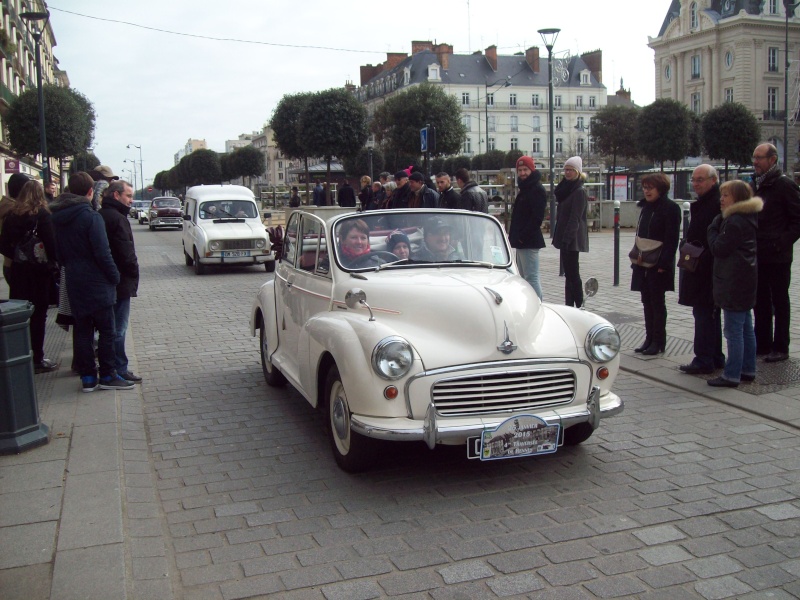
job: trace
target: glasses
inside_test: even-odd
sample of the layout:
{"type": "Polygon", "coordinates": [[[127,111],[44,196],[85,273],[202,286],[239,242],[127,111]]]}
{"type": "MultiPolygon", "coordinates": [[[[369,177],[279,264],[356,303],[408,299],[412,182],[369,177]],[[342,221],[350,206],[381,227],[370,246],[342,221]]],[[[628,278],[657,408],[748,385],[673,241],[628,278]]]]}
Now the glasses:
{"type": "Polygon", "coordinates": [[[576,173],[577,171],[575,169],[571,168],[565,168],[564,171],[565,173],[568,172],[576,173]]]}
{"type": "Polygon", "coordinates": [[[654,186],[648,185],[642,185],[643,192],[644,191],[649,191],[655,189],[654,186]]]}
{"type": "Polygon", "coordinates": [[[689,181],[694,184],[695,183],[701,183],[710,178],[706,177],[702,177],[704,178],[693,178],[689,181]]]}
{"type": "Polygon", "coordinates": [[[765,160],[770,157],[766,156],[758,156],[754,155],[751,157],[753,161],[765,160]]]}

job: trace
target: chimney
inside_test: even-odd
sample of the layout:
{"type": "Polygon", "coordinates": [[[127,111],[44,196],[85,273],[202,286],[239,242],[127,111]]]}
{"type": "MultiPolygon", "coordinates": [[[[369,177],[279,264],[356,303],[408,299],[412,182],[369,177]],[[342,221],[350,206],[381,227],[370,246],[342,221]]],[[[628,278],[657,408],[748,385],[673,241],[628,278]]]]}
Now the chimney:
{"type": "Polygon", "coordinates": [[[395,67],[408,57],[408,55],[404,53],[387,53],[387,61],[385,62],[381,71],[390,70],[395,67]]]}
{"type": "Polygon", "coordinates": [[[586,64],[597,81],[602,84],[602,50],[596,50],[582,54],[581,57],[586,64]]]}
{"type": "Polygon", "coordinates": [[[536,45],[526,50],[525,55],[526,61],[534,73],[539,73],[540,68],[539,55],[539,49],[536,45]]]}
{"type": "Polygon", "coordinates": [[[360,68],[360,82],[362,86],[366,85],[369,81],[379,73],[380,73],[382,69],[382,65],[378,65],[374,66],[370,64],[366,65],[362,65],[360,68]]]}
{"type": "Polygon", "coordinates": [[[485,48],[485,54],[486,58],[490,65],[492,69],[496,72],[498,67],[497,58],[497,47],[494,45],[485,48]]]}
{"type": "Polygon", "coordinates": [[[449,57],[453,52],[453,46],[451,45],[442,43],[437,45],[433,46],[433,50],[437,56],[437,60],[441,66],[443,70],[447,70],[449,67],[449,57]]]}
{"type": "Polygon", "coordinates": [[[425,51],[433,51],[433,45],[431,41],[412,41],[412,55],[425,51]]]}
{"type": "Polygon", "coordinates": [[[349,93],[354,93],[356,89],[356,86],[349,80],[347,80],[344,87],[346,91],[351,92],[349,93]]]}

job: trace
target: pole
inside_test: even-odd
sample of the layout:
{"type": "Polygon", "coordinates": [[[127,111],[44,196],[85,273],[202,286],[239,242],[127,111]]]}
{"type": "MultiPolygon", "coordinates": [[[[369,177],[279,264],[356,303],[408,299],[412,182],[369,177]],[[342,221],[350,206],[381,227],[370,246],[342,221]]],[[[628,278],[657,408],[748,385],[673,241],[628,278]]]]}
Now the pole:
{"type": "Polygon", "coordinates": [[[620,201],[615,199],[614,204],[614,270],[613,283],[614,287],[619,286],[619,258],[620,236],[620,201]]]}
{"type": "Polygon", "coordinates": [[[550,214],[549,233],[551,238],[553,237],[556,218],[556,207],[554,193],[554,111],[553,102],[554,94],[552,73],[553,49],[553,45],[548,45],[548,96],[549,130],[549,146],[550,164],[549,168],[550,184],[550,214]]]}
{"type": "Polygon", "coordinates": [[[688,230],[690,222],[690,203],[685,201],[682,205],[683,219],[683,240],[688,242],[688,230]]]}
{"type": "Polygon", "coordinates": [[[789,173],[788,156],[788,148],[789,144],[788,135],[788,123],[789,119],[788,106],[788,95],[789,79],[788,75],[790,66],[789,55],[789,12],[800,5],[800,2],[789,3],[789,0],[784,0],[785,16],[785,50],[784,54],[785,58],[784,73],[784,116],[783,139],[784,144],[783,153],[783,169],[785,173],[789,173]]]}
{"type": "Polygon", "coordinates": [[[32,34],[35,42],[37,82],[37,89],[39,120],[40,146],[40,151],[42,163],[42,179],[45,184],[50,183],[51,177],[47,152],[45,124],[45,119],[41,59],[41,40],[43,31],[32,30],[32,34]]]}
{"type": "Polygon", "coordinates": [[[368,147],[369,168],[370,184],[372,183],[373,179],[373,147],[368,147]]]}
{"type": "Polygon", "coordinates": [[[140,166],[139,173],[141,184],[140,199],[144,199],[144,181],[143,168],[142,151],[141,146],[138,146],[140,157],[140,166]]]}

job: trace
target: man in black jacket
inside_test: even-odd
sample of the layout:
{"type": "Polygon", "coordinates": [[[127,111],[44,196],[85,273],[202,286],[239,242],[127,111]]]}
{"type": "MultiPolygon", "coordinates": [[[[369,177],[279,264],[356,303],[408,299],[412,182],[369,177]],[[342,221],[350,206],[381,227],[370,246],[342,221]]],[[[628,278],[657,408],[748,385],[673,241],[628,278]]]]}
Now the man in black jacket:
{"type": "Polygon", "coordinates": [[[114,345],[116,363],[115,367],[119,376],[129,382],[140,383],[143,379],[130,371],[125,350],[126,333],[129,321],[131,298],[137,295],[139,276],[139,269],[132,232],[128,216],[133,199],[133,189],[126,181],[113,181],[104,192],[100,214],[104,222],[112,257],[120,275],[120,281],[116,289],[116,301],[114,308],[116,334],[114,345]]]}
{"type": "Polygon", "coordinates": [[[356,197],[354,189],[346,178],[338,193],[338,206],[343,207],[354,208],[356,205],[356,197]]]}
{"type": "Polygon", "coordinates": [[[800,236],[800,188],[788,177],[784,175],[778,166],[778,154],[775,146],[767,142],[756,147],[752,157],[755,175],[752,184],[755,194],[763,199],[764,207],[758,218],[757,247],[758,275],[757,294],[754,310],[754,325],[756,340],[757,354],[766,355],[766,362],[780,362],[788,359],[789,346],[790,308],[789,289],[791,278],[791,265],[793,258],[793,246],[800,236]],[[773,314],[774,318],[774,337],[773,332],[773,314]]]}
{"type": "Polygon", "coordinates": [[[455,173],[456,180],[460,188],[461,204],[461,209],[479,212],[488,213],[488,196],[484,190],[471,178],[468,170],[464,168],[460,168],[455,173]]]}
{"type": "Polygon", "coordinates": [[[689,363],[679,367],[680,371],[689,374],[710,374],[717,368],[724,367],[725,358],[722,352],[722,330],[720,309],[714,305],[712,279],[713,257],[709,249],[707,234],[708,229],[715,217],[720,214],[720,196],[717,170],[709,164],[702,164],[695,168],[692,174],[691,183],[698,198],[690,206],[691,218],[685,241],[704,247],[695,272],[680,269],[678,303],[685,306],[691,306],[694,319],[694,359],[689,363]]]}
{"type": "Polygon", "coordinates": [[[533,288],[541,301],[542,292],[539,274],[539,250],[546,246],[541,230],[546,208],[546,193],[541,183],[541,173],[535,169],[535,163],[530,156],[523,156],[518,159],[516,166],[519,192],[515,200],[509,231],[509,240],[512,247],[516,249],[516,259],[521,275],[533,288]]]}
{"type": "Polygon", "coordinates": [[[456,210],[460,208],[461,200],[459,193],[452,188],[451,177],[445,172],[441,172],[436,175],[436,184],[440,195],[439,202],[439,208],[444,208],[456,210]]]}

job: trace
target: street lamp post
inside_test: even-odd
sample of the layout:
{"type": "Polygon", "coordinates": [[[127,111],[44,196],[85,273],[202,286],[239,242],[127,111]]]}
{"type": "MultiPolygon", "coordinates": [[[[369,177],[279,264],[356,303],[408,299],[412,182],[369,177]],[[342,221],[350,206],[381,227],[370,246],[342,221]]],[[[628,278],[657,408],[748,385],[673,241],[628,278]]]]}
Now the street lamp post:
{"type": "Polygon", "coordinates": [[[126,163],[132,163],[133,167],[132,176],[133,174],[133,186],[135,190],[135,188],[136,183],[137,179],[137,175],[136,160],[124,159],[123,162],[126,163]]]}
{"type": "MultiPolygon", "coordinates": [[[[144,180],[143,171],[142,150],[141,145],[129,144],[127,146],[128,150],[132,147],[139,149],[139,175],[141,183],[140,199],[144,199],[144,180]]],[[[134,188],[135,186],[135,180],[134,182],[134,188]]]]}
{"type": "Polygon", "coordinates": [[[41,40],[46,28],[50,15],[49,11],[36,11],[32,10],[19,13],[19,15],[26,23],[27,28],[30,34],[34,38],[35,44],[35,59],[37,78],[38,113],[39,121],[40,145],[40,151],[42,163],[42,179],[45,184],[50,183],[51,177],[47,152],[45,124],[45,119],[41,59],[41,40]],[[41,22],[41,24],[37,29],[36,24],[41,22]]]}
{"type": "MultiPolygon", "coordinates": [[[[800,0],[790,3],[789,0],[783,0],[785,11],[785,50],[784,54],[785,58],[784,79],[784,120],[783,137],[784,141],[783,156],[783,169],[786,174],[789,168],[788,159],[788,148],[789,144],[788,135],[788,124],[789,120],[788,101],[788,95],[789,79],[788,75],[790,66],[788,40],[789,42],[789,13],[800,5],[800,0]]],[[[790,177],[793,174],[789,172],[790,177]]]]}
{"type": "Polygon", "coordinates": [[[367,141],[366,145],[368,150],[368,162],[370,182],[374,181],[373,180],[373,151],[375,143],[374,139],[371,135],[367,141]]]}
{"type": "Polygon", "coordinates": [[[554,115],[553,98],[554,94],[553,87],[553,49],[560,30],[556,28],[538,30],[548,51],[548,107],[549,129],[549,159],[550,163],[549,167],[550,185],[550,219],[549,223],[550,233],[550,237],[553,237],[556,213],[555,199],[554,194],[554,115]]]}

